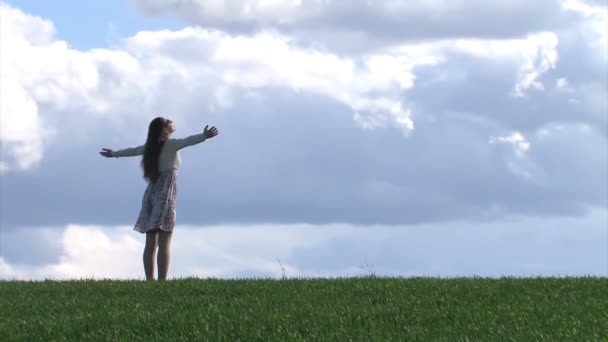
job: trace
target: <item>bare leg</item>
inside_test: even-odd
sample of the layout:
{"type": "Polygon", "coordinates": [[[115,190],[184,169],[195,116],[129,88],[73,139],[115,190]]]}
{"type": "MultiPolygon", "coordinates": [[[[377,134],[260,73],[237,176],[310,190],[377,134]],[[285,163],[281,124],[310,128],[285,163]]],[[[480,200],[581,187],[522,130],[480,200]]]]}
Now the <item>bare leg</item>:
{"type": "Polygon", "coordinates": [[[166,280],[170,261],[170,245],[172,234],[172,232],[161,231],[160,233],[159,244],[159,249],[157,258],[158,268],[158,280],[166,280]]]}
{"type": "Polygon", "coordinates": [[[143,261],[146,278],[149,282],[154,280],[154,260],[158,243],[158,239],[159,235],[158,231],[146,233],[146,242],[143,255],[143,261]]]}

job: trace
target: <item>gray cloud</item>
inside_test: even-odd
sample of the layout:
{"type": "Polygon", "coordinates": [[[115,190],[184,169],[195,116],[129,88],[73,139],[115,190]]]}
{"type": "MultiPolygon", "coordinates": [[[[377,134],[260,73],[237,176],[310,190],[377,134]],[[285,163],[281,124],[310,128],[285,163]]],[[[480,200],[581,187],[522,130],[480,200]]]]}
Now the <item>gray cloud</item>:
{"type": "MultiPolygon", "coordinates": [[[[342,54],[357,54],[374,51],[381,51],[388,46],[406,42],[435,41],[455,39],[506,39],[521,38],[533,33],[564,31],[576,26],[597,26],[591,30],[604,30],[605,25],[600,18],[606,3],[599,0],[545,0],[532,2],[523,0],[490,2],[479,0],[459,2],[431,1],[394,1],[372,2],[366,0],[281,2],[269,4],[259,0],[232,0],[208,2],[203,0],[130,0],[134,7],[144,15],[177,17],[189,24],[236,34],[250,34],[261,31],[277,31],[289,36],[297,44],[322,50],[336,51],[342,54]]],[[[600,45],[606,39],[599,38],[600,45]]]]}
{"type": "MultiPolygon", "coordinates": [[[[181,224],[279,222],[285,223],[308,222],[314,223],[343,222],[359,224],[404,224],[462,219],[480,219],[508,214],[552,215],[582,214],[587,207],[606,206],[606,154],[606,139],[590,126],[545,126],[550,134],[544,136],[531,129],[529,134],[530,150],[519,160],[511,144],[489,144],[489,137],[508,135],[512,130],[495,119],[478,114],[440,112],[432,121],[421,108],[417,127],[407,139],[396,127],[365,131],[353,122],[350,109],[329,99],[308,94],[276,89],[262,92],[262,102],[237,93],[233,106],[223,111],[199,115],[198,110],[204,103],[195,102],[175,134],[179,136],[195,133],[208,123],[221,128],[217,138],[182,151],[183,162],[178,185],[178,220],[181,224]],[[526,179],[509,168],[510,161],[531,173],[535,180],[526,179]]],[[[94,137],[84,145],[56,147],[37,170],[3,176],[3,226],[42,224],[88,223],[121,224],[135,220],[145,186],[138,164],[139,158],[103,159],[97,153],[100,147],[109,145],[103,137],[94,137]]],[[[113,136],[107,141],[115,144],[122,139],[113,136]]],[[[144,133],[147,122],[143,122],[140,133],[144,133]]]]}
{"type": "Polygon", "coordinates": [[[0,255],[7,263],[20,265],[33,266],[40,266],[48,263],[59,262],[59,258],[63,250],[63,244],[59,232],[61,227],[47,228],[6,229],[7,227],[3,225],[0,231],[0,255]]]}
{"type": "Polygon", "coordinates": [[[330,42],[333,48],[349,36],[359,42],[376,40],[395,41],[460,38],[507,38],[520,37],[529,33],[553,29],[564,25],[569,16],[562,11],[560,2],[552,0],[530,2],[521,0],[513,1],[469,1],[456,3],[425,1],[401,1],[371,2],[362,0],[344,1],[304,1],[299,4],[284,3],[276,6],[265,5],[260,1],[225,1],[212,3],[194,0],[166,1],[150,0],[132,0],[135,7],[147,15],[170,15],[180,17],[189,23],[234,32],[250,32],[271,27],[296,36],[319,42],[330,42]]]}

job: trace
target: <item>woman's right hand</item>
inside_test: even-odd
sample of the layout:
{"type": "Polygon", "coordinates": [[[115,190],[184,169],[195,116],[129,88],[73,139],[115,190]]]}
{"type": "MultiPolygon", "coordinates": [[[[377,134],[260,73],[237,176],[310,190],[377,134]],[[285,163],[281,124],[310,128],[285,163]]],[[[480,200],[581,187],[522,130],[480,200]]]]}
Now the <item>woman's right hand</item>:
{"type": "Polygon", "coordinates": [[[110,149],[102,148],[103,151],[99,152],[101,155],[109,158],[113,156],[112,155],[113,151],[110,149]]]}

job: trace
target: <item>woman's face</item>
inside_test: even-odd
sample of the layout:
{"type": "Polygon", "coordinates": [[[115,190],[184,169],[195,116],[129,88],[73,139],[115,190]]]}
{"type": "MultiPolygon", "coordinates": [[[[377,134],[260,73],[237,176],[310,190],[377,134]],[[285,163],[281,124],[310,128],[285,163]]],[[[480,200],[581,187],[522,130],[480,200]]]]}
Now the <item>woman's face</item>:
{"type": "Polygon", "coordinates": [[[167,119],[166,124],[166,130],[168,134],[172,134],[176,129],[175,125],[171,120],[167,119]]]}

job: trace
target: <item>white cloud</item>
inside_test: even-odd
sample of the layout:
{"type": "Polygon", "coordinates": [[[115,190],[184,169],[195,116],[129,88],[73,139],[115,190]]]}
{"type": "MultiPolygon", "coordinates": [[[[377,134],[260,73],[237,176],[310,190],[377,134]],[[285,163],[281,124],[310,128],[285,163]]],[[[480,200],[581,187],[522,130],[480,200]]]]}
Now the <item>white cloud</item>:
{"type": "Polygon", "coordinates": [[[26,275],[22,272],[19,272],[14,269],[10,264],[5,261],[3,257],[0,256],[0,279],[12,280],[19,279],[17,280],[26,279],[31,275],[26,275]]]}
{"type": "Polygon", "coordinates": [[[251,36],[229,35],[220,31],[192,28],[187,28],[179,31],[141,32],[127,40],[127,48],[130,53],[141,58],[146,57],[151,65],[160,66],[170,65],[173,71],[189,84],[199,84],[201,79],[215,84],[215,103],[230,105],[230,88],[247,88],[252,89],[280,87],[326,95],[352,108],[355,120],[367,129],[392,125],[403,128],[405,132],[414,128],[411,110],[401,99],[402,94],[415,86],[415,69],[426,66],[439,66],[448,58],[450,53],[459,52],[480,58],[502,62],[518,74],[514,89],[515,94],[521,95],[530,87],[543,88],[538,79],[541,75],[554,67],[557,59],[557,37],[554,33],[546,32],[530,35],[522,39],[499,40],[472,39],[439,41],[432,43],[415,43],[395,46],[383,52],[362,55],[356,58],[300,47],[291,37],[269,32],[263,32],[251,36]],[[186,44],[197,48],[177,48],[186,44]]]}
{"type": "MultiPolygon", "coordinates": [[[[555,67],[557,39],[555,34],[548,32],[533,34],[521,39],[498,40],[476,39],[443,40],[429,43],[410,43],[385,50],[353,57],[301,46],[291,36],[265,31],[251,36],[231,35],[221,31],[193,28],[176,31],[144,31],[126,39],[124,49],[95,49],[85,52],[71,49],[66,42],[55,40],[53,23],[28,15],[3,3],[2,58],[3,68],[2,135],[4,155],[13,156],[15,160],[3,160],[3,170],[31,168],[39,162],[59,126],[55,121],[70,122],[78,132],[93,128],[101,119],[113,121],[115,125],[122,125],[114,112],[142,118],[169,111],[180,122],[182,102],[207,96],[209,110],[223,110],[232,105],[232,91],[241,89],[260,90],[276,87],[326,96],[351,108],[354,120],[365,128],[400,127],[406,134],[414,128],[413,114],[409,104],[403,100],[403,94],[415,86],[416,79],[415,68],[438,67],[455,51],[503,63],[518,74],[513,92],[520,95],[530,87],[543,88],[538,78],[548,70],[555,67]]],[[[252,2],[252,12],[273,9],[275,5],[252,2]]],[[[215,3],[222,8],[228,3],[215,3]]]]}
{"type": "MultiPolygon", "coordinates": [[[[169,278],[193,277],[213,277],[224,278],[263,277],[282,278],[284,269],[286,277],[330,277],[367,275],[374,273],[379,276],[481,276],[496,277],[504,275],[517,276],[543,275],[548,276],[589,275],[608,276],[608,245],[606,247],[608,212],[598,209],[581,218],[551,218],[505,217],[496,221],[458,222],[390,227],[379,225],[372,226],[295,224],[287,225],[208,226],[204,227],[178,225],[173,236],[169,278]]],[[[145,237],[126,226],[113,227],[69,225],[62,229],[62,252],[57,262],[42,261],[36,266],[20,264],[16,255],[10,263],[0,254],[0,279],[78,279],[83,278],[144,279],[142,256],[145,237]]]]}
{"type": "Polygon", "coordinates": [[[130,229],[125,227],[114,227],[70,225],[66,227],[40,228],[20,228],[24,234],[33,233],[28,239],[32,241],[24,241],[21,235],[10,234],[10,230],[2,233],[3,244],[6,249],[7,243],[28,246],[32,243],[44,259],[50,254],[43,249],[54,250],[57,242],[61,248],[60,254],[56,260],[37,260],[33,262],[31,258],[33,251],[21,248],[22,258],[17,254],[15,249],[7,255],[7,250],[3,249],[0,255],[0,278],[25,280],[98,278],[114,278],[118,279],[133,278],[140,272],[140,268],[135,262],[138,255],[140,261],[143,248],[142,242],[136,240],[134,236],[128,233],[130,229]],[[14,259],[13,264],[7,263],[7,258],[14,259]],[[52,241],[55,236],[61,241],[52,241]]]}
{"type": "MultiPolygon", "coordinates": [[[[396,90],[411,87],[413,82],[412,67],[422,63],[429,63],[429,59],[418,61],[386,57],[384,61],[399,69],[400,73],[387,73],[385,63],[378,63],[378,57],[372,56],[359,68],[353,60],[293,46],[287,37],[265,33],[252,37],[231,36],[221,32],[186,28],[181,31],[140,32],[127,40],[127,51],[98,49],[83,52],[71,49],[65,42],[54,40],[53,24],[2,4],[2,63],[3,67],[2,136],[4,155],[14,156],[14,160],[3,160],[3,170],[25,169],[35,166],[42,158],[44,147],[49,145],[58,125],[55,121],[72,122],[72,127],[95,126],[92,121],[102,118],[97,113],[122,113],[143,116],[168,98],[179,99],[165,94],[180,89],[205,87],[207,94],[216,94],[217,98],[209,105],[230,105],[230,88],[288,87],[292,89],[327,95],[349,106],[358,113],[388,117],[390,122],[411,130],[413,125],[408,111],[396,96],[396,90]],[[371,91],[394,93],[371,96],[365,94],[371,91]],[[193,46],[198,46],[203,50],[188,50],[193,46]],[[73,111],[83,114],[65,116],[73,111]],[[176,54],[172,46],[179,47],[176,54]]],[[[104,120],[116,118],[112,114],[104,120]]]]}
{"type": "Polygon", "coordinates": [[[557,50],[559,39],[554,32],[540,32],[527,35],[523,38],[505,39],[459,39],[439,40],[434,42],[399,45],[390,48],[390,50],[402,55],[416,53],[418,58],[434,58],[436,64],[436,60],[445,61],[451,53],[460,53],[498,63],[503,63],[503,68],[516,70],[516,82],[513,88],[513,94],[517,96],[523,96],[525,91],[530,88],[534,88],[538,90],[543,90],[544,86],[538,79],[549,70],[555,69],[558,58],[557,50]]]}
{"type": "MultiPolygon", "coordinates": [[[[249,273],[254,274],[280,277],[282,273],[280,261],[288,274],[301,274],[300,270],[289,263],[289,254],[297,248],[320,248],[331,239],[351,233],[354,229],[348,226],[332,225],[318,227],[310,225],[293,225],[289,226],[267,225],[245,227],[227,226],[199,228],[201,227],[177,226],[172,243],[172,256],[171,277],[200,276],[230,277],[249,273]]],[[[145,237],[125,226],[116,227],[69,225],[65,228],[58,228],[54,230],[62,230],[62,252],[56,262],[47,262],[40,260],[35,266],[17,263],[10,265],[0,253],[0,279],[47,279],[107,278],[124,279],[143,278],[142,255],[145,237]]],[[[19,238],[16,236],[4,235],[4,239],[19,238]]],[[[12,259],[19,259],[17,255],[12,255],[12,259]]],[[[37,230],[45,228],[22,228],[37,230]]]]}
{"type": "Polygon", "coordinates": [[[555,89],[560,92],[567,93],[574,93],[575,91],[570,84],[567,79],[562,77],[562,78],[557,79],[556,83],[555,84],[555,89]]]}
{"type": "Polygon", "coordinates": [[[597,50],[599,59],[605,61],[608,57],[608,50],[605,43],[608,41],[608,12],[605,1],[601,4],[596,4],[590,1],[578,0],[561,0],[561,4],[565,10],[574,12],[582,16],[582,32],[589,38],[588,42],[590,46],[597,50]]]}
{"type": "Polygon", "coordinates": [[[541,75],[551,69],[555,68],[558,57],[557,51],[558,39],[556,35],[552,33],[547,33],[533,36],[534,42],[528,45],[524,55],[524,62],[520,67],[518,78],[514,91],[515,96],[524,96],[524,91],[532,87],[538,90],[544,90],[544,85],[537,80],[541,75]]]}
{"type": "Polygon", "coordinates": [[[58,262],[44,266],[39,271],[38,276],[56,279],[77,278],[119,278],[136,274],[140,269],[133,263],[124,260],[134,260],[136,255],[140,255],[141,243],[132,236],[125,233],[125,229],[118,228],[119,234],[111,236],[104,232],[104,227],[70,225],[63,231],[63,253],[58,262]]]}
{"type": "Polygon", "coordinates": [[[146,54],[154,65],[172,65],[175,71],[190,83],[197,84],[200,79],[216,84],[216,102],[226,105],[230,103],[230,88],[246,88],[253,89],[279,87],[328,96],[350,107],[369,127],[374,119],[386,118],[383,122],[401,127],[406,131],[414,128],[410,112],[399,99],[399,91],[411,88],[414,82],[413,67],[436,64],[438,60],[432,56],[424,55],[415,57],[378,55],[365,56],[359,65],[354,59],[295,46],[289,37],[266,32],[251,36],[231,36],[221,32],[188,28],[177,32],[141,32],[127,40],[128,51],[136,55],[146,54]],[[170,48],[184,42],[198,46],[200,50],[181,51],[170,48]]]}
{"type": "Polygon", "coordinates": [[[139,63],[123,52],[107,50],[94,50],[83,52],[71,49],[66,42],[57,40],[54,36],[55,30],[51,22],[25,13],[2,2],[0,6],[1,23],[0,38],[0,59],[1,69],[0,88],[2,89],[0,137],[3,155],[2,172],[28,169],[38,164],[42,158],[45,150],[56,137],[59,127],[70,127],[71,122],[77,122],[76,126],[83,130],[86,119],[77,115],[69,116],[64,114],[71,111],[92,114],[120,109],[128,101],[138,100],[137,91],[132,91],[133,86],[137,89],[138,78],[132,79],[130,74],[137,70],[139,63]],[[118,75],[116,79],[111,78],[113,74],[118,75]]]}
{"type": "Polygon", "coordinates": [[[517,155],[521,157],[529,150],[530,144],[522,134],[523,133],[517,131],[505,136],[496,136],[498,137],[491,136],[488,142],[492,144],[497,143],[507,143],[513,145],[514,148],[517,155]]]}
{"type": "Polygon", "coordinates": [[[38,106],[36,102],[28,93],[23,84],[24,75],[19,65],[27,55],[21,52],[28,44],[47,44],[54,33],[54,28],[51,22],[39,18],[26,16],[20,11],[7,6],[1,3],[0,8],[0,113],[0,142],[3,158],[9,159],[1,161],[0,175],[14,167],[20,169],[27,169],[41,160],[43,140],[50,133],[45,128],[38,114],[38,106]]]}

